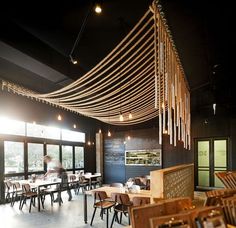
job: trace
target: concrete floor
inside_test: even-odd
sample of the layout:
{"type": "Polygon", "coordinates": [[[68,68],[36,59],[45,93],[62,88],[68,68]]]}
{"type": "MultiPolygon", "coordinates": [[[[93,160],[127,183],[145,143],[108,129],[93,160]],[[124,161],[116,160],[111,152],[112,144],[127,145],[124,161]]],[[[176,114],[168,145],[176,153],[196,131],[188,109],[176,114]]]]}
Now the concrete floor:
{"type": "MultiPolygon", "coordinates": [[[[93,200],[92,196],[88,196],[88,225],[84,223],[83,210],[83,196],[81,193],[78,195],[73,195],[73,199],[69,202],[67,201],[68,197],[67,193],[62,193],[63,203],[61,207],[55,202],[52,207],[50,204],[50,198],[48,195],[46,198],[45,209],[42,209],[42,211],[38,212],[36,207],[32,207],[31,213],[28,212],[28,207],[29,203],[23,207],[22,211],[19,210],[19,204],[17,201],[13,207],[11,207],[10,204],[0,205],[0,228],[32,228],[36,227],[43,228],[60,228],[91,227],[89,223],[90,223],[93,211],[93,200]]],[[[106,216],[104,216],[104,220],[101,220],[99,215],[100,210],[98,209],[94,219],[93,225],[92,227],[97,228],[101,228],[106,227],[106,216]]],[[[115,222],[114,222],[113,228],[124,227],[128,225],[128,221],[127,217],[123,216],[122,222],[123,224],[121,225],[115,222]]],[[[113,212],[109,213],[109,224],[111,223],[113,212]]]]}

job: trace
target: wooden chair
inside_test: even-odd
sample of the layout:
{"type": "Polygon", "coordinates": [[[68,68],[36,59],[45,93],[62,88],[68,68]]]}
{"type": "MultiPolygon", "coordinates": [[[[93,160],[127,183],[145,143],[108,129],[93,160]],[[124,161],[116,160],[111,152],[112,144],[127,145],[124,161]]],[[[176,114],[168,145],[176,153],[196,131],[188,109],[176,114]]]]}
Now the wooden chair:
{"type": "Polygon", "coordinates": [[[217,227],[226,228],[226,222],[225,220],[223,211],[221,207],[219,206],[215,207],[207,207],[196,210],[196,212],[193,211],[191,217],[192,215],[192,220],[195,221],[195,226],[198,227],[208,228],[209,227],[217,227]]]}
{"type": "MultiPolygon", "coordinates": [[[[96,177],[96,179],[91,181],[91,187],[95,189],[97,185],[100,187],[102,186],[102,177],[100,176],[98,177],[96,177]]],[[[96,175],[101,175],[101,173],[93,173],[96,175]]]]}
{"type": "Polygon", "coordinates": [[[193,208],[191,199],[188,197],[181,197],[183,198],[179,198],[164,200],[159,200],[158,203],[153,204],[149,204],[130,208],[130,216],[131,220],[132,228],[141,228],[145,227],[149,228],[150,226],[149,219],[155,217],[163,216],[168,215],[180,213],[185,213],[187,209],[188,210],[193,208]]]}
{"type": "Polygon", "coordinates": [[[5,198],[6,202],[12,202],[12,196],[14,191],[13,189],[13,185],[11,181],[4,181],[5,193],[5,198]]]}
{"type": "Polygon", "coordinates": [[[192,228],[193,226],[190,214],[188,213],[183,213],[181,214],[175,214],[171,215],[163,216],[152,218],[151,217],[149,221],[150,223],[150,227],[153,228],[165,228],[170,227],[187,228],[192,228]]]}
{"type": "MultiPolygon", "coordinates": [[[[37,192],[32,191],[30,185],[28,184],[23,184],[22,187],[22,194],[20,202],[20,209],[21,211],[23,207],[26,202],[27,198],[30,198],[30,201],[29,212],[31,212],[31,209],[32,203],[34,207],[35,205],[35,199],[37,196],[37,192]]],[[[44,209],[44,205],[42,203],[42,205],[44,209]]]]}
{"type": "Polygon", "coordinates": [[[79,176],[78,189],[78,194],[81,187],[83,194],[85,190],[87,190],[88,187],[89,189],[89,181],[84,178],[86,177],[82,176],[79,176]]]}
{"type": "Polygon", "coordinates": [[[12,200],[11,205],[14,206],[15,201],[21,198],[23,191],[21,186],[19,182],[15,182],[14,184],[13,182],[13,187],[12,200]]]}
{"type": "Polygon", "coordinates": [[[144,178],[139,177],[135,177],[134,179],[134,183],[135,185],[139,185],[141,189],[146,189],[146,186],[142,180],[144,178]]]}
{"type": "MultiPolygon", "coordinates": [[[[114,208],[114,214],[112,220],[111,226],[109,227],[113,228],[112,227],[115,219],[121,224],[122,220],[122,216],[123,214],[127,216],[129,216],[129,207],[131,207],[133,205],[129,198],[128,194],[122,193],[112,193],[111,198],[116,204],[114,208]],[[120,213],[120,220],[118,221],[118,213],[120,213]]],[[[130,224],[130,220],[128,217],[129,221],[129,225],[130,224]]]]}
{"type": "Polygon", "coordinates": [[[134,207],[135,206],[140,206],[150,204],[150,198],[148,197],[133,197],[132,202],[134,207]]]}
{"type": "Polygon", "coordinates": [[[101,210],[101,211],[100,215],[103,220],[103,216],[104,212],[105,212],[107,216],[106,223],[106,227],[108,228],[109,220],[109,209],[111,208],[116,204],[113,202],[108,200],[107,201],[108,197],[105,191],[95,191],[94,194],[94,206],[93,204],[94,209],[90,225],[92,226],[93,221],[96,213],[97,208],[100,208],[101,210]]]}
{"type": "MultiPolygon", "coordinates": [[[[50,197],[51,206],[52,206],[55,199],[54,198],[54,193],[58,193],[57,194],[59,193],[59,188],[60,188],[59,184],[55,184],[57,185],[51,185],[48,187],[42,190],[42,203],[44,207],[44,203],[45,201],[46,195],[49,195],[50,197]]],[[[61,196],[60,198],[61,202],[62,202],[61,196]]]]}

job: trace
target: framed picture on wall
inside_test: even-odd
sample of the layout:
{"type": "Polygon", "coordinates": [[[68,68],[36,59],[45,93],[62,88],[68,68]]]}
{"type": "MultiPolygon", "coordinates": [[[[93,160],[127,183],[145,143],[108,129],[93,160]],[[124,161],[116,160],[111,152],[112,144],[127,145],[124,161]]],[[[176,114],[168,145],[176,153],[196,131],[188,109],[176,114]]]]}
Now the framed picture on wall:
{"type": "Polygon", "coordinates": [[[129,165],[148,166],[161,166],[161,149],[154,149],[150,150],[129,150],[125,151],[125,165],[129,165]]]}

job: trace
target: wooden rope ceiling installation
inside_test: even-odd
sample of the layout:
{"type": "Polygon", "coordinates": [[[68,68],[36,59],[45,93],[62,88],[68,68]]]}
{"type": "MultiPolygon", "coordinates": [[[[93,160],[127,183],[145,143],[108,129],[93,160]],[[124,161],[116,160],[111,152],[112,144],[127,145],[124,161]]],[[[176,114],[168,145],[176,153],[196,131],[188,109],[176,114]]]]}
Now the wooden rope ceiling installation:
{"type": "Polygon", "coordinates": [[[184,141],[184,148],[190,148],[190,95],[187,81],[171,35],[160,7],[157,2],[153,2],[149,9],[136,25],[112,52],[107,56],[91,70],[76,81],[65,87],[56,91],[45,94],[39,94],[9,82],[2,81],[2,87],[21,95],[25,96],[81,114],[114,125],[129,125],[141,123],[157,117],[159,118],[159,142],[162,143],[162,134],[166,133],[170,135],[170,143],[176,145],[177,139],[184,141]],[[120,121],[119,116],[121,112],[124,116],[124,120],[120,121]],[[132,119],[129,119],[129,113],[132,113],[132,119]]]}

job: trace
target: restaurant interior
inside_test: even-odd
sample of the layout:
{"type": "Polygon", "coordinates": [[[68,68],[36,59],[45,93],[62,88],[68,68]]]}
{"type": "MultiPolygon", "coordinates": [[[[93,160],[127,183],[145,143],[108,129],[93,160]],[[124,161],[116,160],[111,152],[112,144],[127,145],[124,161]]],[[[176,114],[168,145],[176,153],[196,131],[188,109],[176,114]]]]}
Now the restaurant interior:
{"type": "Polygon", "coordinates": [[[118,0],[80,0],[63,2],[10,2],[0,9],[0,110],[0,209],[1,227],[118,227],[134,228],[175,227],[236,227],[235,203],[236,199],[236,124],[236,91],[233,85],[233,7],[230,1],[209,3],[205,1],[185,0],[118,0]]]}

